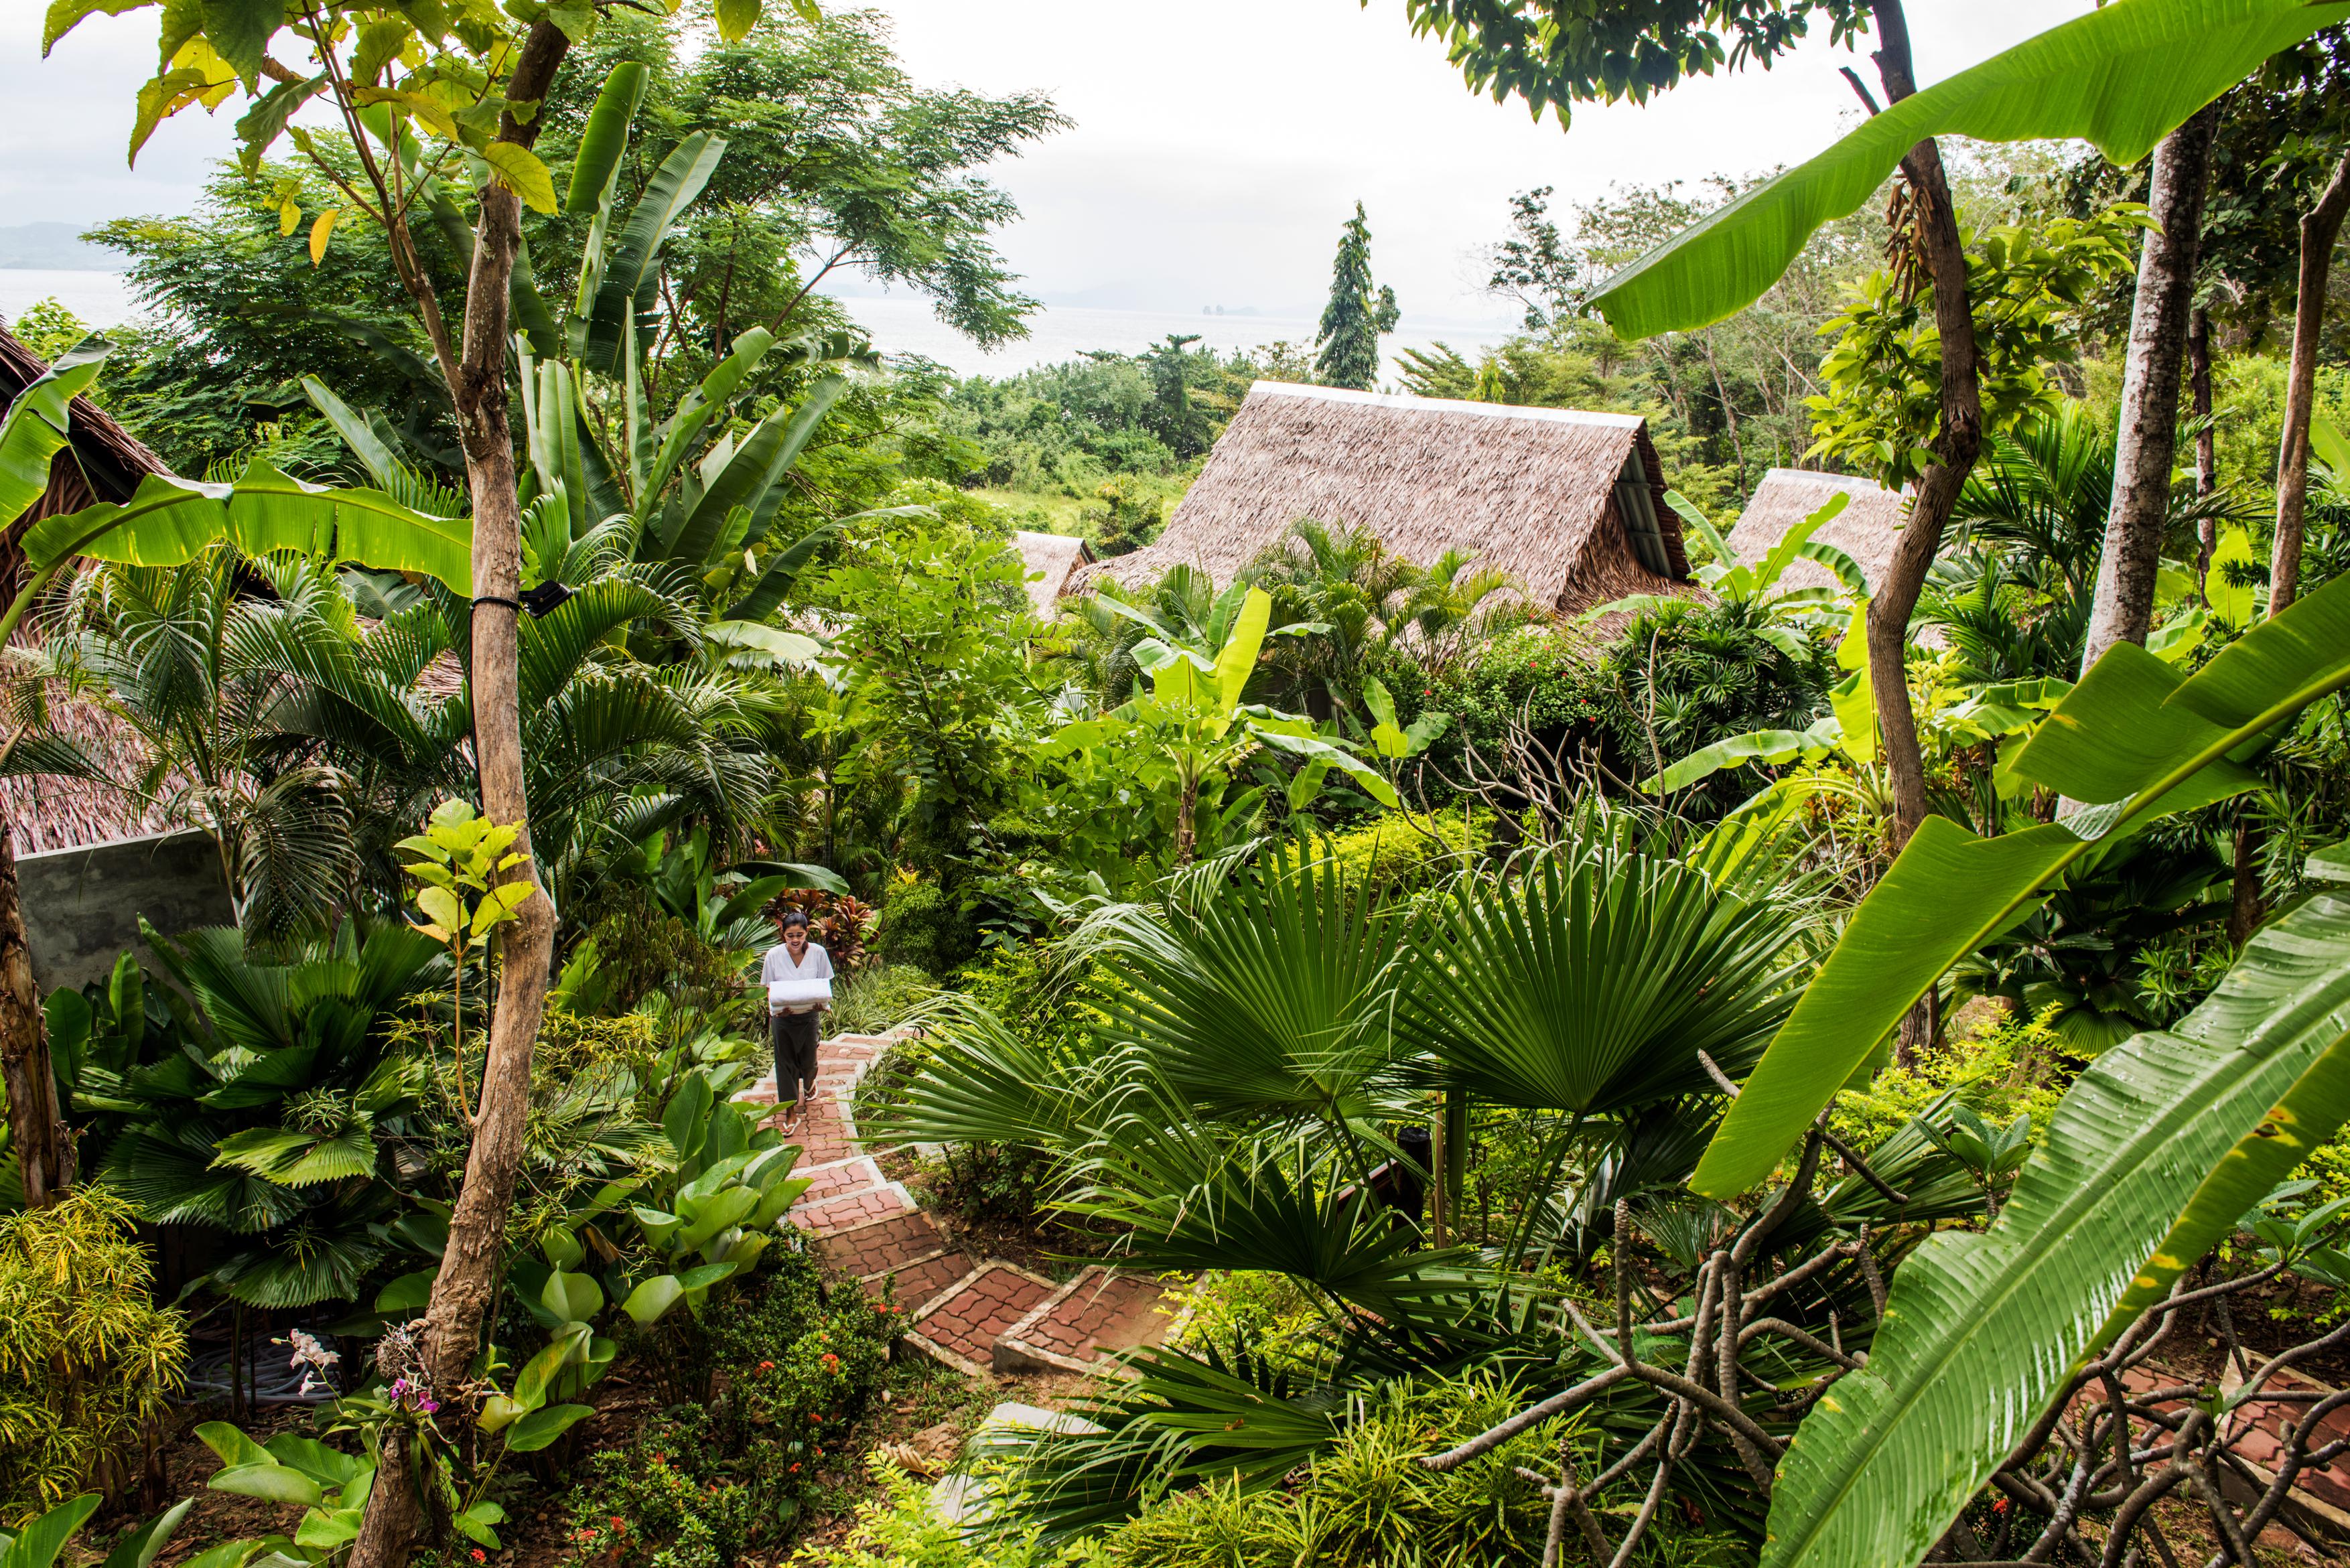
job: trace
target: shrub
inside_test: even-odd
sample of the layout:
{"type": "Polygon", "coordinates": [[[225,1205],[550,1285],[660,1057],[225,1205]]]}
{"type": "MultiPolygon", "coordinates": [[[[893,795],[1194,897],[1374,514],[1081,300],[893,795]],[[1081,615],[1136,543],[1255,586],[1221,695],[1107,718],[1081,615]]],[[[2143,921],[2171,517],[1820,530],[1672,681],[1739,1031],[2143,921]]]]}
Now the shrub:
{"type": "Polygon", "coordinates": [[[1555,1474],[1561,1440],[1575,1444],[1586,1464],[1594,1457],[1581,1429],[1562,1417],[1544,1422],[1490,1453],[1440,1476],[1418,1464],[1425,1454],[1472,1436],[1522,1408],[1521,1394],[1502,1379],[1478,1376],[1418,1386],[1391,1385],[1368,1398],[1364,1414],[1330,1449],[1293,1473],[1279,1489],[1249,1492],[1234,1482],[1212,1483],[1154,1503],[1107,1539],[1107,1559],[1120,1568],[1201,1568],[1230,1563],[1312,1563],[1318,1568],[1378,1568],[1403,1561],[1435,1568],[1497,1568],[1543,1560],[1550,1503],[1517,1467],[1555,1474]]]}
{"type": "MultiPolygon", "coordinates": [[[[1320,842],[1320,852],[1335,863],[1349,887],[1363,890],[1377,901],[1419,890],[1479,848],[1490,836],[1491,813],[1481,811],[1466,815],[1457,810],[1422,814],[1382,813],[1366,825],[1332,835],[1320,842]]],[[[1284,846],[1281,853],[1294,862],[1299,853],[1294,846],[1284,846]]]]}
{"type": "Polygon", "coordinates": [[[857,1507],[854,1531],[836,1547],[805,1550],[791,1559],[792,1568],[1045,1568],[1049,1564],[1099,1563],[1104,1561],[1099,1546],[1086,1542],[1051,1549],[1038,1544],[1033,1533],[992,1538],[981,1543],[932,1508],[931,1489],[877,1455],[868,1462],[877,1493],[857,1507]]]}
{"type": "Polygon", "coordinates": [[[825,1460],[840,1453],[882,1378],[898,1322],[894,1304],[870,1303],[854,1287],[833,1293],[805,1252],[780,1245],[767,1250],[751,1289],[712,1302],[702,1319],[702,1345],[721,1372],[718,1395],[705,1405],[679,1405],[646,1421],[629,1445],[597,1454],[568,1499],[570,1562],[605,1568],[724,1568],[749,1554],[771,1555],[789,1541],[800,1522],[825,1460]]]}
{"type": "Polygon", "coordinates": [[[828,1027],[837,1033],[880,1033],[905,1021],[938,987],[928,972],[909,965],[885,963],[857,971],[837,985],[828,1027]]]}
{"type": "Polygon", "coordinates": [[[137,1212],[130,1202],[104,1187],[83,1186],[47,1208],[0,1218],[0,1521],[14,1526],[86,1489],[94,1480],[111,1493],[135,1474],[145,1426],[163,1413],[168,1397],[182,1384],[187,1352],[185,1318],[178,1312],[153,1306],[151,1262],[132,1231],[137,1212]]]}
{"type": "Polygon", "coordinates": [[[876,940],[882,961],[888,963],[911,965],[935,974],[947,973],[972,958],[978,951],[977,927],[959,897],[931,881],[901,881],[889,894],[879,919],[876,940]]]}
{"type": "Polygon", "coordinates": [[[1888,1067],[1875,1077],[1864,1091],[1839,1096],[1831,1120],[1835,1132],[1856,1147],[1868,1148],[1903,1126],[1943,1093],[1955,1092],[1955,1100],[1991,1121],[2004,1125],[2019,1114],[2030,1114],[2035,1134],[2043,1131],[2077,1068],[2066,1040],[2048,1024],[2059,1008],[2051,1008],[2031,1022],[1992,1021],[1920,1055],[1915,1068],[1888,1067]]]}
{"type": "Polygon", "coordinates": [[[1327,1312],[1293,1277],[1279,1272],[1232,1271],[1202,1275],[1186,1291],[1184,1305],[1191,1314],[1182,1335],[1182,1346],[1199,1351],[1245,1343],[1251,1353],[1274,1370],[1305,1374],[1322,1371],[1337,1344],[1327,1312]]]}

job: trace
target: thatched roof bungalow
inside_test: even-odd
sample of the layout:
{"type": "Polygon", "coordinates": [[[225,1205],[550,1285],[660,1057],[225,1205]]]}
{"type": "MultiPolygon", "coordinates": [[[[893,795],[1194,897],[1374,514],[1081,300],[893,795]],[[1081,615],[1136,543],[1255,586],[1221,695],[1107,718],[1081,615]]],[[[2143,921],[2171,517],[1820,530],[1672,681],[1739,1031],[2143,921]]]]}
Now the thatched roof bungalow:
{"type": "Polygon", "coordinates": [[[1070,576],[1082,566],[1095,563],[1095,557],[1088,544],[1082,537],[1016,530],[1010,540],[1022,557],[1025,569],[1025,588],[1036,616],[1043,620],[1052,619],[1056,603],[1066,590],[1070,576]]]}
{"type": "Polygon", "coordinates": [[[1368,530],[1392,551],[1424,566],[1452,548],[1471,552],[1481,566],[1508,572],[1534,604],[1565,616],[1631,594],[1679,592],[1690,575],[1677,515],[1665,504],[1661,465],[1640,417],[1387,395],[1259,380],[1253,385],[1156,544],[1072,576],[1066,591],[1078,592],[1103,575],[1137,587],[1185,562],[1208,571],[1221,586],[1280,542],[1299,519],[1368,530]]]}
{"type": "MultiPolygon", "coordinates": [[[[21,586],[24,562],[18,542],[25,528],[36,520],[77,511],[100,501],[126,502],[147,474],[168,472],[164,462],[87,397],[76,397],[69,405],[69,446],[53,458],[48,487],[39,501],[21,517],[8,520],[0,539],[0,604],[21,586]]],[[[5,409],[24,389],[47,372],[50,366],[24,343],[0,325],[0,409],[5,409]]]]}
{"type": "MultiPolygon", "coordinates": [[[[1907,517],[1908,498],[1865,478],[1777,468],[1768,471],[1726,540],[1742,562],[1765,556],[1794,526],[1841,493],[1851,498],[1842,512],[1817,529],[1810,537],[1844,550],[1859,565],[1873,592],[1881,585],[1907,517]]],[[[1825,566],[1801,559],[1792,565],[1781,581],[1789,587],[1835,587],[1835,579],[1825,566]]]]}

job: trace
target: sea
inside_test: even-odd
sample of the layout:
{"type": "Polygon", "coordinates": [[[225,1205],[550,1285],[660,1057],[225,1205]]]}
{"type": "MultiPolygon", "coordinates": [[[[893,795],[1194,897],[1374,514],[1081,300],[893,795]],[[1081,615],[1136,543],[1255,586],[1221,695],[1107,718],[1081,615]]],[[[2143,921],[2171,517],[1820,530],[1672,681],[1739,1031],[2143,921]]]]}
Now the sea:
{"type": "MultiPolygon", "coordinates": [[[[885,355],[919,355],[962,375],[1008,376],[1036,366],[1071,361],[1088,350],[1134,353],[1175,335],[1197,335],[1202,347],[1226,353],[1284,341],[1297,348],[1310,348],[1317,323],[1305,316],[1113,309],[1048,305],[1030,317],[1028,336],[993,350],[983,349],[937,318],[928,298],[898,295],[843,298],[841,302],[885,355]]],[[[0,269],[0,317],[12,321],[30,305],[53,297],[93,328],[120,325],[139,314],[140,308],[122,274],[88,270],[0,269]]],[[[1442,341],[1473,360],[1479,349],[1503,342],[1513,329],[1507,321],[1407,317],[1383,343],[1389,377],[1399,374],[1399,354],[1405,349],[1426,349],[1442,341]]]]}

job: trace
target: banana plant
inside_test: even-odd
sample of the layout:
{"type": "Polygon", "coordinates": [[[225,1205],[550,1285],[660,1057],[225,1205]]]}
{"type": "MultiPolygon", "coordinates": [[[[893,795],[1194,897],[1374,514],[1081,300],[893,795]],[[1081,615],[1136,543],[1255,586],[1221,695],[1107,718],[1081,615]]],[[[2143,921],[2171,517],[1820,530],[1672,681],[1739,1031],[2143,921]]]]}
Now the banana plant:
{"type": "MultiPolygon", "coordinates": [[[[70,1499],[36,1515],[15,1530],[0,1527],[0,1568],[54,1568],[66,1549],[99,1508],[102,1499],[94,1492],[70,1499]]],[[[192,1507],[192,1500],[183,1500],[164,1512],[127,1531],[98,1568],[149,1568],[174,1534],[192,1507]]],[[[235,1568],[257,1549],[257,1542],[234,1540],[187,1558],[190,1568],[235,1568]]]]}
{"type": "Polygon", "coordinates": [[[663,1111],[662,1127],[677,1161],[660,1189],[648,1192],[629,1209],[650,1256],[662,1271],[639,1280],[620,1305],[640,1328],[650,1328],[681,1303],[698,1317],[712,1288],[749,1270],[775,1238],[775,1225],[810,1185],[810,1179],[789,1175],[802,1150],[784,1144],[773,1128],[753,1128],[756,1110],[720,1098],[709,1075],[696,1070],[683,1075],[663,1111]]]}
{"type": "MultiPolygon", "coordinates": [[[[471,596],[471,520],[426,514],[376,489],[338,489],[306,483],[255,456],[234,483],[208,483],[149,473],[127,503],[100,503],[27,525],[19,543],[26,563],[23,587],[0,615],[0,643],[4,643],[55,575],[78,557],[148,566],[184,566],[215,541],[226,540],[249,557],[288,552],[434,577],[459,594],[471,596]]],[[[111,347],[88,337],[19,393],[0,420],[0,516],[23,516],[47,490],[51,462],[69,449],[69,403],[93,383],[111,347]]]]}
{"type": "MultiPolygon", "coordinates": [[[[1850,495],[1840,492],[1791,528],[1761,556],[1742,563],[1731,545],[1701,510],[1675,491],[1665,497],[1682,520],[1709,545],[1714,557],[1692,574],[1721,603],[1742,611],[1754,634],[1794,659],[1804,656],[1804,638],[1815,628],[1846,617],[1854,601],[1866,602],[1870,590],[1862,568],[1847,552],[1813,536],[1848,506],[1850,495]],[[1836,579],[1836,587],[1781,587],[1785,573],[1799,560],[1824,566],[1836,579]]],[[[1617,599],[1585,612],[1578,619],[1586,625],[1611,614],[1655,612],[1679,601],[1669,596],[1641,594],[1617,599]]]]}
{"type": "Polygon", "coordinates": [[[1140,621],[1154,632],[1131,649],[1132,660],[1150,678],[1150,691],[1107,715],[1065,724],[1042,749],[1050,757],[1090,749],[1139,755],[1135,770],[1144,783],[1171,787],[1175,804],[1175,858],[1182,866],[1193,860],[1202,786],[1259,746],[1297,756],[1306,764],[1290,798],[1294,808],[1305,805],[1330,768],[1343,772],[1373,798],[1393,808],[1399,801],[1393,785],[1347,742],[1321,735],[1310,720],[1243,701],[1266,637],[1315,629],[1291,626],[1269,634],[1273,599],[1264,590],[1236,584],[1220,598],[1207,630],[1208,645],[1177,636],[1141,609],[1107,597],[1099,600],[1110,612],[1140,621]]]}

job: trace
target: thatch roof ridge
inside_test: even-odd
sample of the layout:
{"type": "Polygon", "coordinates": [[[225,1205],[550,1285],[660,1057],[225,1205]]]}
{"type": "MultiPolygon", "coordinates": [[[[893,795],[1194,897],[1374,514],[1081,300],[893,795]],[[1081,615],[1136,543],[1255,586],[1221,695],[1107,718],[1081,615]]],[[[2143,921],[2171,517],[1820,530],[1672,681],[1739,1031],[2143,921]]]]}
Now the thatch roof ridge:
{"type": "Polygon", "coordinates": [[[1024,588],[1038,618],[1049,620],[1073,571],[1096,561],[1089,544],[1083,537],[1015,529],[1010,541],[1022,558],[1024,569],[1024,588]]]}
{"type": "Polygon", "coordinates": [[[1254,383],[1156,544],[1071,576],[1073,593],[1105,576],[1137,586],[1181,563],[1198,566],[1222,585],[1284,540],[1300,519],[1368,530],[1391,551],[1423,566],[1457,548],[1516,579],[1527,598],[1546,610],[1569,614],[1628,594],[1681,592],[1689,572],[1677,515],[1665,504],[1661,466],[1642,416],[1398,396],[1259,380],[1254,383]]]}
{"type": "MultiPolygon", "coordinates": [[[[85,395],[74,397],[69,405],[69,430],[85,461],[96,455],[102,467],[116,471],[98,476],[101,486],[110,489],[120,486],[120,492],[101,499],[125,501],[146,473],[169,473],[168,464],[154,452],[128,432],[121,424],[85,395]]],[[[51,369],[48,363],[0,324],[0,407],[51,369]]]]}
{"type": "MultiPolygon", "coordinates": [[[[1742,561],[1764,555],[1794,527],[1841,492],[1852,498],[1843,510],[1814,532],[1812,538],[1844,550],[1856,560],[1874,590],[1883,580],[1908,515],[1909,497],[1863,477],[1795,469],[1773,468],[1758,484],[1726,540],[1742,561]]],[[[1815,563],[1796,561],[1783,579],[1791,587],[1834,586],[1834,574],[1815,563]]]]}

